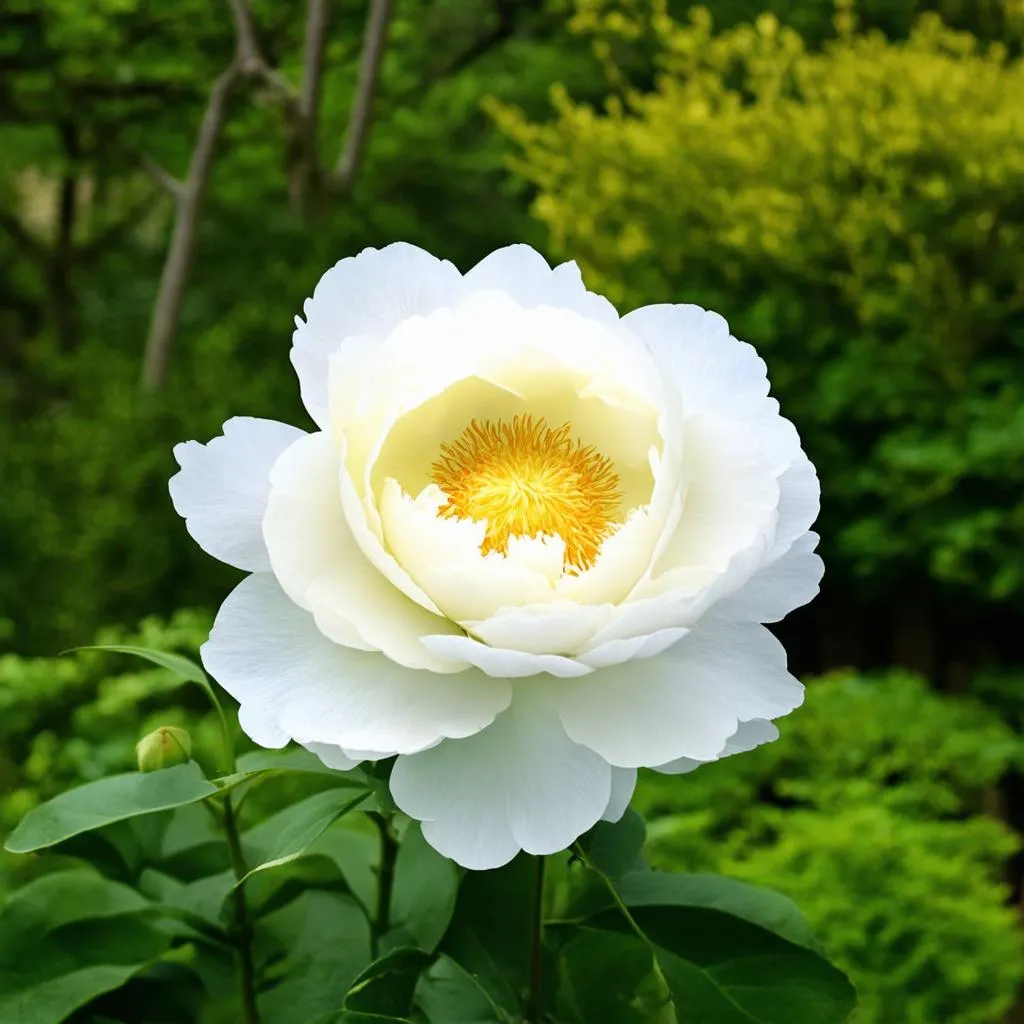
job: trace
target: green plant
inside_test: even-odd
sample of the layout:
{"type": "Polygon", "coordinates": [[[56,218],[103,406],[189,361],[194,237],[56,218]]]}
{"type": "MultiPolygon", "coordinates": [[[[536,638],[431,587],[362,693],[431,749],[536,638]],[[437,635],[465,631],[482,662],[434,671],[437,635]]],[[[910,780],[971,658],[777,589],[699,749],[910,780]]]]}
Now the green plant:
{"type": "Polygon", "coordinates": [[[1005,826],[982,812],[993,804],[1000,777],[1021,767],[1024,743],[990,710],[969,699],[943,697],[906,672],[892,672],[867,679],[843,672],[809,684],[805,707],[781,724],[782,738],[753,752],[711,763],[684,777],[647,776],[639,787],[637,805],[650,816],[648,852],[654,866],[716,871],[777,888],[802,904],[831,954],[849,971],[861,995],[856,1020],[865,1024],[991,1024],[1009,1007],[1023,979],[1021,930],[1014,909],[1007,905],[1006,863],[1021,843],[1005,826]]]}
{"type": "Polygon", "coordinates": [[[575,26],[596,35],[607,58],[609,36],[632,48],[645,41],[655,48],[656,75],[633,89],[613,67],[615,92],[599,110],[556,88],[554,120],[541,121],[495,102],[490,109],[518,149],[511,167],[537,190],[533,212],[548,227],[555,250],[579,261],[588,282],[628,308],[652,302],[691,301],[728,312],[735,333],[754,342],[773,368],[773,389],[800,429],[822,478],[824,556],[834,580],[888,594],[926,577],[985,601],[1019,599],[1023,593],[1024,393],[1017,367],[1024,352],[1024,205],[1024,107],[1024,64],[926,15],[900,43],[846,26],[817,51],[771,14],[715,35],[708,12],[697,8],[686,25],[672,20],[662,4],[581,3],[575,26]]]}

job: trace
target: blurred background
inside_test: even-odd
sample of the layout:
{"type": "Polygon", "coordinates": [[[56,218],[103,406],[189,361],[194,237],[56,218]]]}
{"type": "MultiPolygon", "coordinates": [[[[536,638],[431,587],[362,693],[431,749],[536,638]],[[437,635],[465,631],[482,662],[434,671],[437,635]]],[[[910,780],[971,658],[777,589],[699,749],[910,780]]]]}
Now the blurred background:
{"type": "MultiPolygon", "coordinates": [[[[638,794],[654,864],[729,873],[792,895],[861,990],[860,1024],[990,1024],[1024,1020],[1020,849],[1024,820],[1024,125],[1024,0],[723,0],[704,6],[645,0],[168,0],[7,0],[0,12],[0,749],[0,832],[59,789],[133,766],[133,742],[155,725],[187,724],[201,748],[211,724],[163,671],[96,654],[57,657],[62,649],[99,640],[194,652],[236,574],[197,550],[166,495],[175,441],[213,436],[236,413],[307,423],[287,357],[293,318],[326,266],[360,249],[404,238],[467,268],[492,249],[516,240],[580,263],[586,282],[625,309],[651,302],[696,302],[719,311],[767,358],[775,391],[821,472],[824,593],[779,630],[810,693],[775,745],[675,778],[644,779],[638,794]]],[[[21,882],[24,865],[0,860],[0,900],[21,882]]]]}

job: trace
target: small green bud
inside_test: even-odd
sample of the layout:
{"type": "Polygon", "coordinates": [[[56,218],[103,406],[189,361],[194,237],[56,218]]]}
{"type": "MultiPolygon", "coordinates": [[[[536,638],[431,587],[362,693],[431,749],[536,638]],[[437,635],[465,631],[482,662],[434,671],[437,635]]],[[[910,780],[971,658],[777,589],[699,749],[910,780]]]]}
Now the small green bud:
{"type": "Polygon", "coordinates": [[[180,728],[167,726],[156,729],[137,743],[136,750],[138,768],[142,772],[150,772],[185,763],[191,758],[192,742],[188,732],[180,728]]]}

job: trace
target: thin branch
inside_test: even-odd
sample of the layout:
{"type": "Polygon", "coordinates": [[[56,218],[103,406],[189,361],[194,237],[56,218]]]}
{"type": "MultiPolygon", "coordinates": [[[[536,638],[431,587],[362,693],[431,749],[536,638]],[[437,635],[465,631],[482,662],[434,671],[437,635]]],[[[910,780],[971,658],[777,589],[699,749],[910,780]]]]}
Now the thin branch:
{"type": "Polygon", "coordinates": [[[236,45],[236,62],[243,73],[250,74],[258,71],[258,65],[262,65],[263,61],[257,41],[254,23],[250,9],[246,0],[228,0],[235,23],[236,45]]]}
{"type": "Polygon", "coordinates": [[[313,126],[312,134],[315,139],[315,126],[320,102],[323,68],[329,17],[330,0],[309,0],[304,45],[303,75],[301,92],[298,105],[299,112],[307,126],[313,126]]]}
{"type": "Polygon", "coordinates": [[[356,93],[350,115],[343,147],[335,171],[332,184],[336,191],[343,192],[351,186],[359,169],[372,118],[374,100],[392,12],[392,0],[372,0],[364,35],[362,56],[358,74],[356,93]]]}
{"type": "Polygon", "coordinates": [[[310,181],[319,177],[318,131],[319,110],[329,14],[330,0],[308,0],[301,90],[289,120],[286,115],[285,129],[289,152],[289,192],[293,208],[300,213],[304,209],[310,181]]]}
{"type": "Polygon", "coordinates": [[[186,190],[185,183],[173,176],[148,156],[143,156],[141,160],[141,167],[159,186],[176,199],[181,201],[185,196],[186,190]]]}
{"type": "Polygon", "coordinates": [[[200,127],[188,174],[181,193],[177,198],[177,209],[172,236],[161,278],[146,345],[143,366],[143,386],[150,391],[157,390],[164,382],[170,350],[179,325],[181,304],[192,260],[199,213],[208,182],[214,156],[226,116],[228,99],[241,73],[237,58],[215,81],[200,127]]]}

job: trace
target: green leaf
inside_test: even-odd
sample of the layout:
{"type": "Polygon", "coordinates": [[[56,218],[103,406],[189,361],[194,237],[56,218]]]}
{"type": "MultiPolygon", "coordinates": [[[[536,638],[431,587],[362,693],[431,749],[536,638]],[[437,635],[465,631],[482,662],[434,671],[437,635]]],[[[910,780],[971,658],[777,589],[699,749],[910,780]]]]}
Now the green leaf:
{"type": "Polygon", "coordinates": [[[172,672],[185,682],[194,682],[208,688],[211,684],[202,669],[191,660],[179,654],[148,648],[123,645],[94,645],[73,648],[68,653],[80,651],[96,651],[127,654],[137,656],[172,672]]]}
{"type": "Polygon", "coordinates": [[[700,1018],[677,1016],[670,991],[651,948],[634,935],[583,929],[563,948],[559,964],[560,982],[559,1001],[575,1020],[583,1024],[600,1021],[604,1024],[677,1024],[677,1020],[696,1020],[700,1018]]]}
{"type": "Polygon", "coordinates": [[[661,906],[700,907],[722,911],[758,925],[796,944],[813,947],[816,943],[812,930],[794,903],[779,892],[720,876],[708,874],[675,874],[651,871],[631,873],[617,880],[616,891],[629,908],[661,906]]]}
{"type": "Polygon", "coordinates": [[[156,961],[167,949],[170,939],[141,917],[155,909],[133,890],[84,869],[47,875],[28,884],[13,895],[0,916],[0,1020],[7,1024],[59,1024],[78,1008],[104,993],[119,987],[139,971],[156,961]]]}
{"type": "Polygon", "coordinates": [[[599,822],[579,841],[590,861],[609,878],[617,878],[636,868],[646,836],[646,827],[641,816],[629,808],[618,822],[599,822]]]}
{"type": "Polygon", "coordinates": [[[419,949],[405,947],[393,950],[371,964],[356,979],[345,998],[344,1009],[388,1016],[408,1015],[412,1010],[413,996],[420,975],[432,959],[431,955],[419,949]]]}
{"type": "Polygon", "coordinates": [[[0,976],[4,989],[0,995],[0,1020],[5,1024],[61,1024],[76,1010],[101,995],[120,987],[146,965],[142,963],[126,965],[99,965],[80,969],[54,979],[16,990],[7,988],[8,983],[0,976]]]}
{"type": "Polygon", "coordinates": [[[314,890],[306,892],[286,907],[262,918],[256,925],[256,945],[260,961],[274,963],[272,973],[278,983],[260,995],[261,1024],[313,1024],[337,1014],[353,981],[370,961],[370,932],[367,920],[358,904],[349,897],[314,890]]]}
{"type": "Polygon", "coordinates": [[[424,839],[419,824],[414,822],[408,828],[400,846],[396,860],[389,918],[392,929],[398,934],[410,937],[419,947],[432,952],[438,946],[452,918],[458,894],[459,874],[455,864],[434,850],[424,839]]]}
{"type": "Polygon", "coordinates": [[[484,984],[449,957],[441,956],[421,978],[416,995],[416,1002],[426,1015],[430,1024],[508,1024],[513,1018],[494,1001],[484,984]]]}
{"type": "Polygon", "coordinates": [[[25,853],[51,846],[76,835],[136,816],[174,808],[208,798],[218,792],[218,788],[205,779],[197,763],[190,763],[151,773],[134,773],[112,776],[67,791],[28,813],[7,839],[5,847],[10,852],[25,853]]]}
{"type": "Polygon", "coordinates": [[[42,876],[15,891],[8,900],[0,917],[4,927],[0,932],[0,965],[10,957],[16,959],[20,956],[19,945],[29,934],[43,935],[63,925],[77,921],[139,912],[148,908],[150,903],[133,889],[86,869],[75,869],[42,876]]]}
{"type": "MultiPolygon", "coordinates": [[[[793,1021],[813,1021],[817,1024],[841,1024],[853,1010],[856,994],[846,977],[813,948],[813,937],[794,906],[776,893],[714,876],[674,876],[644,871],[623,877],[615,888],[651,944],[657,963],[672,995],[681,1021],[707,1020],[723,1024],[789,1024],[793,1021]]],[[[589,917],[587,926],[621,932],[630,929],[619,909],[608,909],[589,917]]]]}
{"type": "Polygon", "coordinates": [[[521,854],[508,865],[495,870],[467,873],[463,878],[452,920],[440,949],[479,981],[494,1004],[514,1013],[519,1012],[519,993],[526,991],[531,949],[533,900],[536,858],[521,854]]]}
{"type": "Polygon", "coordinates": [[[313,795],[266,820],[245,835],[245,845],[259,851],[260,863],[248,872],[242,882],[254,874],[286,863],[298,857],[336,820],[365,802],[371,796],[367,790],[354,796],[348,788],[327,790],[313,795]]]}

